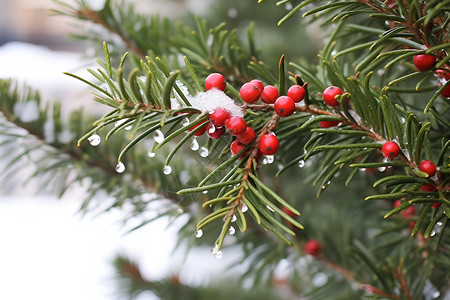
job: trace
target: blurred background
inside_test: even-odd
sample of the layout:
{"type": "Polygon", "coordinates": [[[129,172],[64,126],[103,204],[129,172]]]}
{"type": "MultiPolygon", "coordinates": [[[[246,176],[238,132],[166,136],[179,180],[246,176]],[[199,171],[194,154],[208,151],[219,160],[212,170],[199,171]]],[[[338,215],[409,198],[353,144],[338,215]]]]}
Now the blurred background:
{"type": "MultiPolygon", "coordinates": [[[[197,249],[186,256],[183,247],[174,250],[177,225],[168,227],[168,220],[160,220],[130,234],[120,225],[120,211],[114,211],[98,216],[91,215],[81,216],[78,210],[83,196],[83,185],[74,187],[61,199],[45,193],[37,183],[32,181],[25,186],[22,178],[33,171],[25,169],[22,174],[11,174],[17,178],[15,186],[0,186],[0,299],[16,300],[31,299],[82,299],[86,300],[119,299],[112,260],[117,253],[129,255],[139,262],[143,269],[143,274],[153,280],[176,273],[188,283],[199,284],[206,282],[224,269],[239,253],[226,252],[222,261],[216,260],[210,253],[210,248],[197,249]]],[[[68,109],[83,105],[90,105],[91,109],[96,109],[85,85],[61,73],[71,72],[86,78],[89,74],[84,69],[94,64],[96,50],[90,43],[69,38],[69,34],[75,34],[83,26],[71,18],[52,14],[50,9],[61,8],[51,0],[1,0],[0,5],[0,78],[14,78],[21,84],[27,84],[40,91],[42,98],[49,101],[58,100],[68,109]]],[[[212,24],[217,24],[218,20],[227,22],[230,27],[244,28],[253,20],[257,23],[255,33],[264,56],[279,57],[283,52],[292,56],[297,56],[300,48],[306,60],[314,57],[322,41],[316,26],[301,26],[293,27],[309,36],[309,42],[292,39],[276,27],[276,23],[285,12],[270,5],[257,6],[257,1],[165,0],[133,0],[141,13],[158,14],[180,19],[191,13],[201,15],[210,20],[212,24]]],[[[104,1],[100,0],[85,1],[94,9],[101,9],[104,1]]],[[[139,299],[155,299],[152,295],[144,294],[139,299]]]]}

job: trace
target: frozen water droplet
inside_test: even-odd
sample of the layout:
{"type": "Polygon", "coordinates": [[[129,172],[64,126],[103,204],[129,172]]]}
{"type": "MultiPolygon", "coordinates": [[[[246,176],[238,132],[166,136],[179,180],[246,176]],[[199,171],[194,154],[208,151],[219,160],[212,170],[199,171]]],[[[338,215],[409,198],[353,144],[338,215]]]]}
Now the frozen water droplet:
{"type": "Polygon", "coordinates": [[[190,149],[193,151],[195,151],[199,150],[200,146],[199,148],[199,144],[196,138],[194,138],[190,145],[190,149]]]}
{"type": "Polygon", "coordinates": [[[380,172],[384,172],[386,169],[386,167],[378,167],[378,169],[380,172]]]}
{"type": "Polygon", "coordinates": [[[127,121],[127,119],[123,119],[116,121],[114,124],[115,127],[117,127],[121,125],[127,121]]]}
{"type": "Polygon", "coordinates": [[[200,156],[205,158],[209,156],[209,151],[206,147],[202,146],[199,151],[200,156]]]}
{"type": "Polygon", "coordinates": [[[430,234],[431,238],[432,237],[436,235],[436,231],[434,230],[432,230],[430,234]]]}
{"type": "Polygon", "coordinates": [[[219,260],[222,259],[223,253],[222,255],[222,251],[217,251],[214,255],[216,258],[217,259],[219,260]]]}
{"type": "Polygon", "coordinates": [[[164,135],[160,130],[156,130],[153,136],[154,139],[156,143],[160,144],[164,139],[164,135]]]}
{"type": "Polygon", "coordinates": [[[315,274],[313,278],[312,279],[312,285],[316,287],[320,287],[325,285],[326,284],[328,280],[328,276],[324,273],[320,272],[320,273],[315,274]]]}
{"type": "Polygon", "coordinates": [[[248,206],[245,204],[243,204],[241,208],[242,213],[243,212],[246,212],[248,210],[248,206]]]}
{"type": "Polygon", "coordinates": [[[200,229],[195,232],[195,237],[198,238],[202,237],[203,236],[203,232],[202,229],[200,229]]]}
{"type": "Polygon", "coordinates": [[[123,173],[125,170],[125,165],[121,162],[120,162],[116,165],[115,169],[117,173],[123,173]]]}
{"type": "Polygon", "coordinates": [[[172,170],[173,169],[169,166],[165,166],[163,169],[163,173],[166,175],[167,175],[171,174],[172,170]]]}
{"type": "Polygon", "coordinates": [[[155,157],[156,154],[150,150],[147,152],[148,157],[152,158],[155,157]]]}
{"type": "Polygon", "coordinates": [[[266,207],[269,211],[274,212],[274,211],[270,206],[266,205],[266,207]]]}
{"type": "Polygon", "coordinates": [[[230,226],[228,232],[230,235],[234,235],[235,233],[235,228],[232,226],[230,226]]]}
{"type": "Polygon", "coordinates": [[[300,160],[298,163],[298,166],[301,168],[305,166],[305,161],[304,160],[300,160]]]}
{"type": "Polygon", "coordinates": [[[237,218],[234,214],[231,220],[231,222],[235,222],[237,219],[237,218]]]}
{"type": "Polygon", "coordinates": [[[100,144],[101,140],[100,136],[98,134],[94,134],[89,137],[88,136],[88,140],[90,144],[90,145],[94,146],[98,146],[100,144]]]}
{"type": "Polygon", "coordinates": [[[214,256],[218,251],[218,245],[217,244],[211,249],[211,252],[214,256]]]}
{"type": "Polygon", "coordinates": [[[204,193],[202,194],[207,194],[208,192],[208,190],[206,190],[202,192],[204,193]]]}
{"type": "Polygon", "coordinates": [[[190,122],[191,121],[187,118],[183,119],[181,123],[182,123],[182,126],[185,126],[189,124],[190,122]]]}
{"type": "Polygon", "coordinates": [[[216,127],[212,124],[210,123],[208,126],[207,131],[208,129],[208,133],[212,134],[213,133],[216,131],[216,127]]]}

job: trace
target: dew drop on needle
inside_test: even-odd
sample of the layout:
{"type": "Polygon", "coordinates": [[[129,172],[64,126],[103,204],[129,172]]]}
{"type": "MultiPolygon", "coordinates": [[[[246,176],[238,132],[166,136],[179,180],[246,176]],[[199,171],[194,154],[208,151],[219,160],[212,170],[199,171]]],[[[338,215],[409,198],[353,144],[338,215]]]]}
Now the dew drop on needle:
{"type": "Polygon", "coordinates": [[[117,173],[123,173],[125,170],[125,165],[121,162],[120,162],[116,165],[115,169],[117,173]]]}
{"type": "Polygon", "coordinates": [[[94,146],[98,146],[100,144],[101,140],[100,136],[98,134],[94,134],[89,137],[88,136],[88,140],[90,144],[90,145],[94,146]]]}

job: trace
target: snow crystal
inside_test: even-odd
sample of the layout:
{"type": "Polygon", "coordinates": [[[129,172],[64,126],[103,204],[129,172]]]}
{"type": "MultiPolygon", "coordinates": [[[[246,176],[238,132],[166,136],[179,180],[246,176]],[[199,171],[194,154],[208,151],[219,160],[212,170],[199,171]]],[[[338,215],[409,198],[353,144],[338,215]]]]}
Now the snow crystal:
{"type": "Polygon", "coordinates": [[[243,111],[240,106],[236,105],[233,100],[222,91],[214,88],[206,92],[201,92],[196,95],[191,99],[189,100],[192,106],[193,107],[198,109],[203,112],[207,112],[211,113],[215,110],[219,108],[223,109],[229,112],[231,116],[236,116],[243,117],[243,111]]]}
{"type": "Polygon", "coordinates": [[[15,103],[13,110],[15,115],[17,115],[21,121],[26,123],[29,122],[36,121],[39,117],[39,110],[38,105],[36,100],[29,100],[28,102],[22,103],[24,102],[19,102],[15,103]]]}

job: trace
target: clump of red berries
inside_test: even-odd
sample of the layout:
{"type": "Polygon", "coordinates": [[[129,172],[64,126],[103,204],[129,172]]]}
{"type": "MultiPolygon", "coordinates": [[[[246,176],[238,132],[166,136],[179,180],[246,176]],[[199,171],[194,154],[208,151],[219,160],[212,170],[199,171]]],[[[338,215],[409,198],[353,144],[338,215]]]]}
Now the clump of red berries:
{"type": "Polygon", "coordinates": [[[382,152],[383,156],[389,159],[392,159],[398,156],[400,151],[400,147],[399,146],[396,142],[392,141],[387,141],[382,147],[382,152]]]}
{"type": "Polygon", "coordinates": [[[436,57],[432,55],[422,54],[418,54],[420,55],[415,55],[413,58],[413,63],[418,71],[427,71],[433,68],[436,62],[436,57]]]}
{"type": "Polygon", "coordinates": [[[226,81],[223,75],[218,73],[211,73],[205,80],[205,86],[206,90],[210,90],[214,88],[224,91],[226,87],[226,81]]]}
{"type": "Polygon", "coordinates": [[[308,240],[305,245],[305,252],[310,255],[313,256],[318,256],[322,248],[322,245],[317,240],[313,239],[309,240],[308,240]]]}

